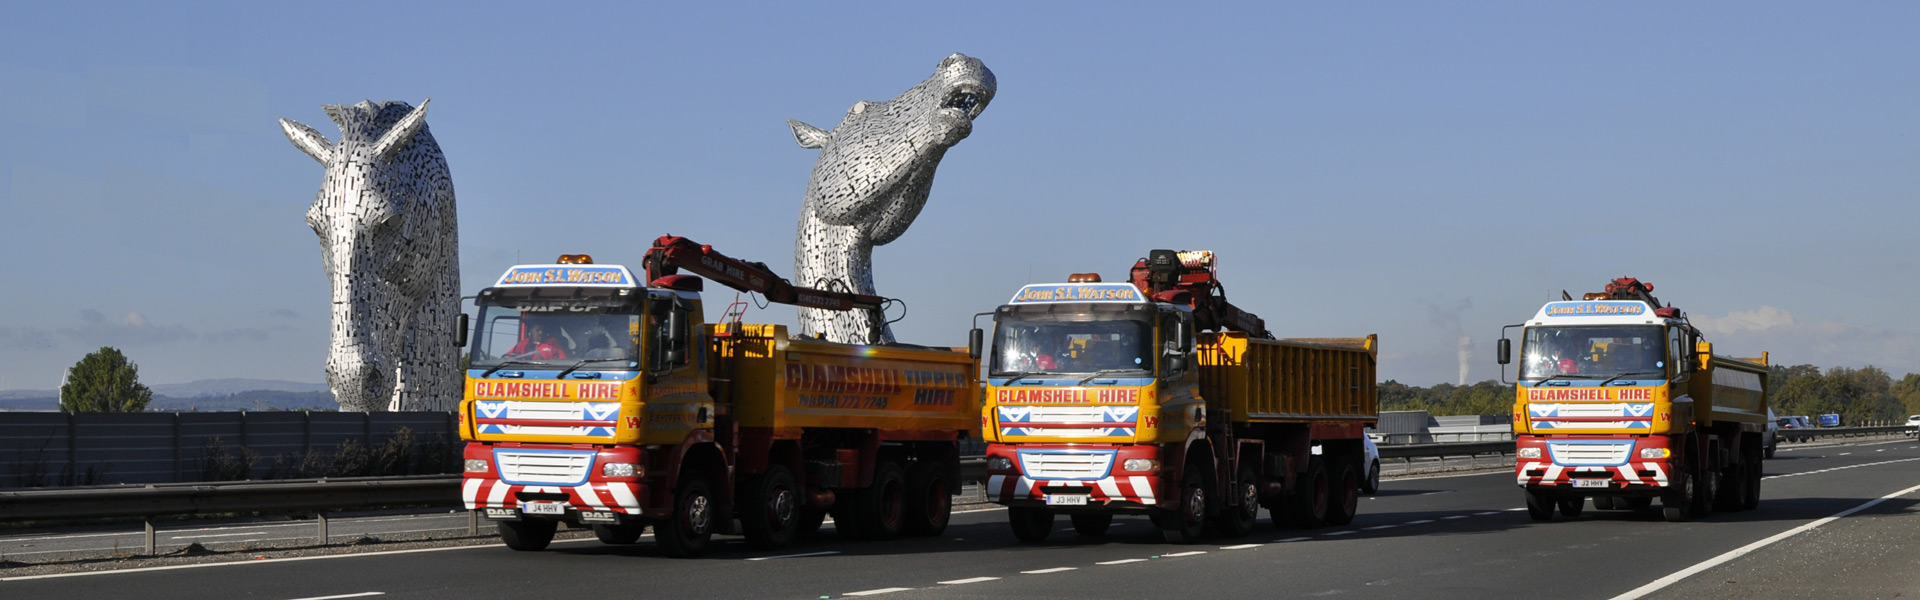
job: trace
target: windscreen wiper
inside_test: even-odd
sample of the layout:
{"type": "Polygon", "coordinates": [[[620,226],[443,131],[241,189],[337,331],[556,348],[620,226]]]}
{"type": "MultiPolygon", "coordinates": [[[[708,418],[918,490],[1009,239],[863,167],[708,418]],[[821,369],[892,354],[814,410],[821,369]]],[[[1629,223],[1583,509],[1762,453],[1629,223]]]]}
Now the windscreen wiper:
{"type": "Polygon", "coordinates": [[[1662,372],[1646,371],[1640,371],[1638,372],[1629,372],[1618,374],[1603,381],[1598,385],[1604,386],[1624,377],[1631,376],[1660,375],[1662,372]]]}
{"type": "Polygon", "coordinates": [[[1092,380],[1105,375],[1125,373],[1136,371],[1140,371],[1142,369],[1103,369],[1092,374],[1076,383],[1076,386],[1083,386],[1092,380]]]}
{"type": "Polygon", "coordinates": [[[1031,376],[1043,373],[1039,371],[1030,371],[1028,372],[1022,372],[1015,374],[1012,378],[1001,384],[1003,386],[1009,386],[1021,379],[1031,376]]]}
{"type": "Polygon", "coordinates": [[[605,358],[601,359],[584,359],[575,363],[555,376],[554,379],[560,379],[583,366],[590,363],[613,362],[629,362],[631,359],[621,358],[605,358]]]}
{"type": "Polygon", "coordinates": [[[516,365],[525,366],[543,366],[543,363],[527,361],[510,360],[508,361],[503,361],[484,373],[481,377],[485,378],[490,376],[494,373],[508,366],[516,365]]]}

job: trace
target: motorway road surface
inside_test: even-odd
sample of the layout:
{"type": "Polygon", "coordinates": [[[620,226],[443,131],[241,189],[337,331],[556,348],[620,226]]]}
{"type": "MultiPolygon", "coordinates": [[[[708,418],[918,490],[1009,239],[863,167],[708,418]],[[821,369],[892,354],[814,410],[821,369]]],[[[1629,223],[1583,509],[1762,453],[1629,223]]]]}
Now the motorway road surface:
{"type": "Polygon", "coordinates": [[[632,546],[606,546],[593,541],[558,542],[545,553],[514,552],[498,545],[247,562],[44,577],[0,577],[0,597],[228,598],[236,599],[619,597],[704,598],[1075,598],[1284,597],[1478,598],[1541,595],[1558,598],[1870,598],[1920,595],[1920,442],[1902,441],[1785,450],[1767,464],[1761,509],[1684,523],[1663,523],[1656,514],[1591,510],[1576,519],[1536,524],[1525,515],[1509,472],[1396,480],[1363,502],[1360,516],[1349,527],[1303,530],[1261,529],[1245,539],[1213,538],[1192,546],[1165,545],[1144,518],[1122,518],[1104,539],[1079,538],[1061,518],[1048,545],[1028,546],[1015,542],[999,509],[957,514],[945,536],[882,542],[842,542],[828,530],[814,540],[783,552],[756,552],[730,537],[705,559],[663,559],[649,537],[632,546]]]}

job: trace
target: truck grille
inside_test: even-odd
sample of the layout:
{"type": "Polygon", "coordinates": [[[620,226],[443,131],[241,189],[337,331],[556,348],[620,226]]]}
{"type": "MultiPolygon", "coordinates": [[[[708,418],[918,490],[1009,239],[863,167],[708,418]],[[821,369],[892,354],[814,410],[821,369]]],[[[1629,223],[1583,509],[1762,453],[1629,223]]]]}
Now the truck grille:
{"type": "Polygon", "coordinates": [[[1633,442],[1550,442],[1548,446],[1555,464],[1571,466],[1615,466],[1625,464],[1629,458],[1633,449],[1633,442]]]}
{"type": "Polygon", "coordinates": [[[494,457],[502,480],[515,485],[540,485],[573,486],[585,483],[594,461],[595,451],[527,451],[497,450],[494,457]]]}
{"type": "Polygon", "coordinates": [[[1018,453],[1021,461],[1021,470],[1028,477],[1035,479],[1077,479],[1081,480],[1106,478],[1111,469],[1115,454],[1113,451],[1091,452],[1058,452],[1022,451],[1018,453]]]}

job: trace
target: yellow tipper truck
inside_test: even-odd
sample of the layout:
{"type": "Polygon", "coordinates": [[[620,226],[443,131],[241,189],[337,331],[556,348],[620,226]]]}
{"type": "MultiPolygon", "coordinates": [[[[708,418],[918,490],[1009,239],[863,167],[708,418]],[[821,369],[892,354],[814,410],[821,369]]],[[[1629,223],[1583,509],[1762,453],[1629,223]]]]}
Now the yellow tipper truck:
{"type": "Polygon", "coordinates": [[[790,338],[784,326],[740,323],[737,315],[718,324],[705,324],[700,277],[672,273],[682,267],[771,300],[832,309],[876,310],[881,298],[793,287],[758,264],[735,260],[679,237],[662,237],[647,255],[650,279],[644,284],[622,265],[596,265],[583,255],[564,256],[559,264],[515,266],[476,298],[480,312],[460,415],[465,448],[464,502],[498,524],[500,536],[514,550],[539,550],[549,544],[559,522],[590,526],[604,543],[633,543],[650,524],[661,546],[674,557],[699,554],[714,533],[741,533],[756,548],[779,548],[817,529],[830,511],[841,533],[870,538],[942,533],[959,483],[958,440],[978,430],[977,362],[963,351],[900,345],[859,345],[790,338]]]}
{"type": "MultiPolygon", "coordinates": [[[[1550,302],[1522,326],[1523,339],[1513,415],[1517,457],[1516,477],[1533,520],[1552,520],[1556,510],[1567,516],[1579,516],[1590,497],[1597,509],[1646,509],[1659,498],[1665,518],[1672,521],[1758,507],[1760,493],[1769,368],[1767,358],[1739,359],[1717,356],[1682,312],[1651,296],[1652,285],[1624,277],[1581,299],[1550,302]]],[[[1496,348],[1500,365],[1511,363],[1511,342],[1503,336],[1496,348]]]]}
{"type": "Polygon", "coordinates": [[[1365,427],[1376,421],[1376,338],[1273,340],[1262,320],[1227,303],[1216,278],[1212,253],[1156,250],[1135,265],[1130,283],[1102,283],[1096,274],[1074,275],[1068,283],[1027,285],[995,311],[986,400],[981,413],[987,450],[988,497],[1007,506],[1014,534],[1023,541],[1036,542],[1048,537],[1056,514],[1066,514],[1081,535],[1103,535],[1116,514],[1149,514],[1169,542],[1193,543],[1211,521],[1230,536],[1251,532],[1261,506],[1268,507],[1276,521],[1297,527],[1348,523],[1357,509],[1365,427]]]}

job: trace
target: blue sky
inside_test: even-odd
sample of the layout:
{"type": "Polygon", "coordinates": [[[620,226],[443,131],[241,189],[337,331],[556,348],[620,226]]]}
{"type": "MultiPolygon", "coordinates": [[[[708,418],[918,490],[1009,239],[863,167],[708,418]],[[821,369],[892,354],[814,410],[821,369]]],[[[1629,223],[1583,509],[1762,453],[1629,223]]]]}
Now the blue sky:
{"type": "MultiPolygon", "coordinates": [[[[1215,249],[1231,296],[1286,338],[1381,334],[1381,376],[1420,385],[1459,380],[1461,336],[1472,338],[1467,380],[1495,377],[1491,339],[1565,289],[1580,294],[1626,274],[1655,283],[1656,294],[1690,312],[1726,353],[1772,352],[1776,361],[1920,371],[1914,229],[1920,197],[1920,4],[1662,3],[1245,4],[1202,8],[1170,3],[743,3],[565,5],[556,7],[327,3],[51,3],[10,5],[0,27],[0,248],[8,289],[0,313],[0,389],[53,388],[64,368],[101,344],[122,347],[152,384],[227,376],[322,382],[329,298],[315,238],[302,219],[323,172],[282,137],[275,118],[293,118],[338,138],[321,104],[433,98],[427,122],[447,155],[458,194],[464,287],[474,292],[510,265],[584,251],[604,262],[636,262],[651,238],[673,232],[791,272],[793,232],[814,152],[795,145],[785,118],[830,128],[854,101],[888,99],[923,79],[952,51],[979,57],[998,75],[999,95],[941,166],[927,210],[901,240],[875,250],[878,289],[910,307],[895,332],[910,343],[963,344],[970,316],[1004,301],[1020,284],[1094,270],[1115,279],[1151,248],[1215,249]]],[[[791,325],[792,311],[773,308],[749,316],[791,325]]]]}

